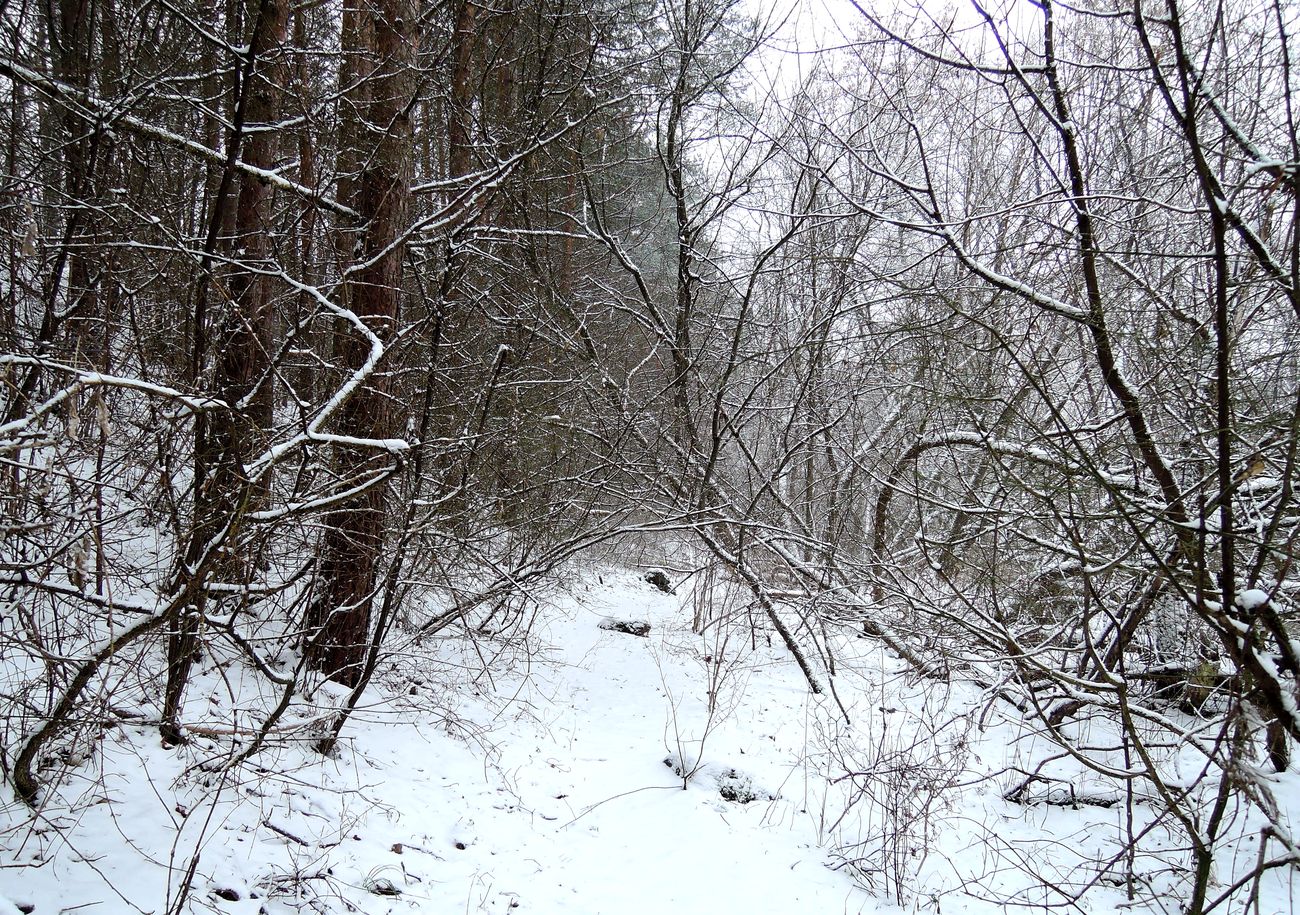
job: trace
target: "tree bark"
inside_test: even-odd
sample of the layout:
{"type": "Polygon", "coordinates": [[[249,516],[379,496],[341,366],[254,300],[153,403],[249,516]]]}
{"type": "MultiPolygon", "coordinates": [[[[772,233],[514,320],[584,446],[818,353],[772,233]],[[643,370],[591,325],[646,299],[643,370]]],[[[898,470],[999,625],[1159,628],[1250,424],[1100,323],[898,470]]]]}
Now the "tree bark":
{"type": "MultiPolygon", "coordinates": [[[[240,270],[231,280],[231,310],[219,335],[215,385],[230,408],[216,416],[196,419],[194,520],[184,564],[194,568],[198,556],[215,548],[219,558],[212,568],[213,576],[229,578],[240,574],[244,558],[233,551],[241,517],[248,508],[250,491],[243,469],[252,446],[252,429],[270,425],[269,384],[259,384],[269,364],[269,299],[265,279],[240,270]]],[[[231,156],[214,206],[207,246],[206,273],[225,217],[228,192],[243,143],[246,125],[264,125],[275,119],[279,99],[277,85],[266,73],[275,71],[271,51],[283,44],[287,25],[288,0],[259,0],[257,8],[250,11],[251,32],[231,142],[231,156]]],[[[185,689],[199,649],[205,598],[202,588],[196,588],[194,603],[182,612],[169,638],[161,734],[171,744],[184,740],[179,720],[185,689]]],[[[241,244],[266,251],[264,202],[267,191],[254,179],[244,174],[236,207],[235,228],[241,244]]],[[[206,283],[198,294],[192,374],[197,383],[204,360],[206,283]]],[[[273,156],[275,135],[261,130],[247,143],[247,162],[266,168],[273,156]]]]}
{"type": "Polygon", "coordinates": [[[476,19],[480,7],[472,0],[463,0],[458,10],[454,26],[452,50],[453,62],[448,123],[448,178],[459,178],[468,174],[472,166],[470,136],[472,127],[473,73],[473,54],[476,41],[476,19]]]}
{"type": "MultiPolygon", "coordinates": [[[[414,154],[411,119],[415,96],[413,65],[418,38],[412,0],[379,0],[356,9],[349,25],[357,33],[344,36],[344,46],[358,49],[360,66],[369,72],[356,83],[367,95],[355,134],[345,130],[344,155],[356,155],[355,166],[340,169],[349,176],[353,204],[364,224],[355,247],[357,260],[343,286],[344,303],[383,341],[391,335],[401,296],[402,271],[414,154]],[[350,133],[353,139],[377,137],[374,147],[345,146],[350,133]]],[[[384,537],[385,487],[372,486],[354,502],[327,516],[322,555],[321,593],[309,609],[308,663],[332,679],[354,686],[364,670],[378,562],[384,537]]],[[[351,397],[341,411],[338,432],[345,437],[384,438],[393,427],[387,378],[378,370],[351,397]]],[[[340,475],[358,478],[378,469],[373,449],[343,446],[339,448],[340,475]]],[[[367,342],[353,333],[340,338],[335,358],[345,369],[362,368],[370,352],[367,342]]]]}

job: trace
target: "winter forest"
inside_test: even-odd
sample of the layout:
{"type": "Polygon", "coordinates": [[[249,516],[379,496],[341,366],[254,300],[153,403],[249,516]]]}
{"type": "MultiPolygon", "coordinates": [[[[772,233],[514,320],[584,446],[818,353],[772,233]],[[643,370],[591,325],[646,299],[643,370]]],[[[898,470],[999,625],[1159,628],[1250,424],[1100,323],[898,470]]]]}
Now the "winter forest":
{"type": "Polygon", "coordinates": [[[1300,45],[1300,5],[1290,0],[809,0],[0,0],[0,913],[471,913],[1294,913],[1300,893],[1300,471],[1300,45]]]}

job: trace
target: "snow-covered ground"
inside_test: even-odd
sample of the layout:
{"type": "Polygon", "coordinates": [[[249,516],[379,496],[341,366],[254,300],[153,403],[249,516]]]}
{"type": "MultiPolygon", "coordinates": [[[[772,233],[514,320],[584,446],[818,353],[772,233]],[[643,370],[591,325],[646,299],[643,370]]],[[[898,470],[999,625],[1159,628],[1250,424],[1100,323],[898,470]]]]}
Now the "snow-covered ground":
{"type": "MultiPolygon", "coordinates": [[[[679,599],[659,592],[630,572],[590,572],[563,597],[543,603],[528,632],[508,639],[453,637],[409,650],[346,731],[337,758],[328,760],[284,738],[233,774],[221,771],[223,735],[196,736],[184,749],[164,749],[153,726],[117,726],[105,732],[101,761],[91,757],[65,773],[66,788],[33,821],[13,802],[2,811],[8,867],[0,871],[0,910],[162,912],[173,906],[191,866],[195,874],[187,905],[195,910],[278,914],[294,910],[386,912],[858,912],[872,905],[846,874],[831,871],[806,807],[800,765],[811,699],[796,669],[766,645],[731,671],[719,703],[728,714],[706,735],[707,641],[692,636],[679,599]],[[648,639],[600,629],[605,617],[646,619],[653,626],[648,639]],[[700,769],[686,787],[665,762],[671,754],[699,757],[700,769]]],[[[210,705],[215,714],[233,691],[211,669],[194,685],[188,715],[210,705]]]]}
{"type": "MultiPolygon", "coordinates": [[[[153,725],[107,727],[95,753],[69,757],[60,788],[35,817],[14,801],[0,810],[0,913],[201,911],[277,915],[290,912],[571,913],[595,915],[761,913],[864,913],[911,911],[994,912],[1033,875],[1069,882],[1122,837],[1116,808],[1014,805],[1002,800],[1003,781],[975,777],[1007,766],[1033,746],[992,712],[962,716],[941,713],[964,703],[962,691],[911,682],[871,639],[839,641],[838,697],[812,695],[778,641],[751,635],[747,619],[693,635],[689,592],[661,594],[628,568],[575,572],[564,593],[538,600],[531,622],[495,636],[459,633],[404,646],[347,729],[337,755],[325,760],[306,746],[311,716],[331,700],[329,686],[316,689],[254,760],[233,770],[223,765],[238,707],[250,688],[238,665],[210,665],[193,687],[186,720],[208,722],[184,748],[163,748],[153,725]],[[607,619],[648,621],[647,639],[601,628],[607,619]]],[[[1261,912],[1292,912],[1290,876],[1280,875],[1261,893],[1261,912]]],[[[1098,913],[1124,906],[1121,889],[1102,887],[1088,897],[1098,913]]]]}

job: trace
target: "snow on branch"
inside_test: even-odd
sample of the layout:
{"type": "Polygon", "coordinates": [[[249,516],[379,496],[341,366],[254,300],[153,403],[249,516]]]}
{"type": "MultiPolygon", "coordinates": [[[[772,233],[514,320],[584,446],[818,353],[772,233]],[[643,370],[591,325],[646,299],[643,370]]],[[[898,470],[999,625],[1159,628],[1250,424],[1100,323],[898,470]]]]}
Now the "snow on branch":
{"type": "MultiPolygon", "coordinates": [[[[84,119],[100,124],[103,128],[120,127],[218,164],[226,165],[227,153],[119,111],[116,104],[99,98],[9,60],[0,60],[0,75],[28,85],[66,105],[84,119]]],[[[355,210],[312,188],[287,179],[274,170],[261,168],[236,159],[232,166],[237,170],[252,176],[264,184],[291,192],[341,216],[356,220],[360,216],[355,210]]]]}
{"type": "Polygon", "coordinates": [[[193,412],[225,408],[225,404],[217,399],[186,394],[174,388],[134,378],[84,370],[46,358],[11,354],[0,355],[0,371],[12,365],[28,365],[75,376],[71,382],[22,416],[0,426],[0,451],[6,451],[21,446],[17,440],[29,427],[83,390],[100,387],[112,387],[137,391],[176,402],[193,412]]]}
{"type": "Polygon", "coordinates": [[[325,309],[352,326],[369,343],[369,352],[365,361],[316,413],[301,432],[285,440],[272,445],[249,462],[247,469],[249,479],[257,479],[284,456],[307,442],[314,442],[345,445],[357,448],[370,448],[395,454],[409,449],[409,443],[402,439],[376,439],[339,435],[323,431],[325,425],[331,418],[374,371],[385,352],[384,344],[356,313],[335,303],[315,286],[297,280],[284,271],[273,274],[297,290],[311,296],[325,309]]]}

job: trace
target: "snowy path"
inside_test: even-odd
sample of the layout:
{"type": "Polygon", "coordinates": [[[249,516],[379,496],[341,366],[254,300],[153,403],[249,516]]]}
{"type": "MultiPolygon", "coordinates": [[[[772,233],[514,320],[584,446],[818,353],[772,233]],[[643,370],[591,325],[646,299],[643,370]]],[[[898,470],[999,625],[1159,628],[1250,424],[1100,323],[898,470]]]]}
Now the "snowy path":
{"type": "MultiPolygon", "coordinates": [[[[778,674],[759,696],[751,679],[749,702],[763,706],[736,732],[739,713],[723,723],[704,746],[704,767],[686,791],[663,761],[676,747],[665,680],[678,700],[678,727],[698,738],[705,721],[703,666],[686,646],[670,647],[682,622],[677,599],[661,595],[629,575],[606,579],[547,622],[541,641],[558,647],[546,662],[535,664],[512,712],[519,717],[496,728],[488,738],[499,744],[504,785],[476,759],[461,759],[464,769],[446,777],[465,795],[451,830],[426,841],[445,840],[430,901],[454,902],[456,911],[530,911],[550,913],[854,913],[871,904],[845,877],[827,870],[809,818],[799,812],[799,798],[738,804],[721,799],[714,774],[719,768],[736,767],[774,794],[801,793],[801,785],[781,785],[792,769],[778,745],[779,731],[801,732],[805,695],[801,682],[778,674]],[[597,628],[604,616],[647,619],[654,627],[648,640],[597,628]],[[767,713],[776,719],[764,730],[767,713]]],[[[429,821],[449,819],[451,811],[429,805],[429,821]]],[[[414,806],[421,786],[412,784],[414,806]]]]}
{"type": "MultiPolygon", "coordinates": [[[[220,745],[197,739],[181,750],[162,748],[152,728],[121,726],[105,732],[102,766],[88,762],[70,773],[60,798],[34,824],[16,803],[0,811],[11,867],[0,869],[0,915],[29,906],[39,915],[84,907],[94,914],[169,911],[196,848],[200,853],[185,911],[277,915],[299,912],[431,913],[514,912],[586,915],[876,912],[882,906],[827,866],[796,762],[805,751],[809,697],[797,671],[775,648],[727,645],[726,658],[740,662],[719,691],[725,710],[703,746],[702,767],[687,790],[663,761],[671,753],[697,754],[706,722],[706,654],[717,650],[689,632],[689,617],[678,598],[660,594],[632,573],[605,571],[540,613],[527,645],[451,639],[440,644],[441,662],[413,655],[387,687],[401,698],[375,704],[348,727],[339,758],[325,762],[300,745],[285,742],[260,757],[264,770],[223,782],[204,761],[221,758],[220,745]],[[647,619],[654,627],[648,639],[603,630],[598,625],[605,616],[647,619]],[[749,804],[729,802],[719,794],[718,774],[735,771],[731,783],[760,796],[749,804]],[[478,652],[499,651],[489,684],[478,652]],[[64,826],[69,844],[47,823],[64,826]]],[[[198,679],[191,702],[201,708],[220,709],[229,669],[198,679]]]]}

